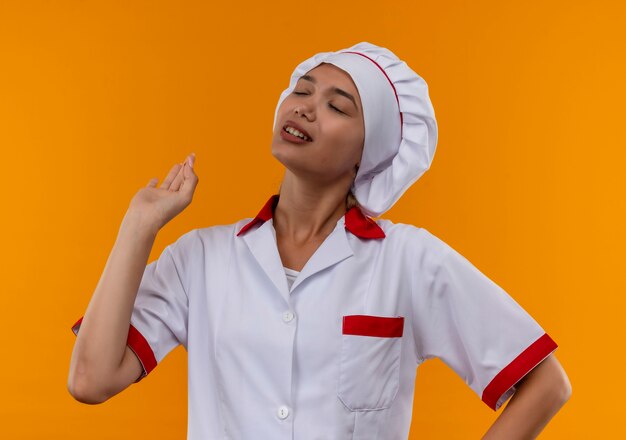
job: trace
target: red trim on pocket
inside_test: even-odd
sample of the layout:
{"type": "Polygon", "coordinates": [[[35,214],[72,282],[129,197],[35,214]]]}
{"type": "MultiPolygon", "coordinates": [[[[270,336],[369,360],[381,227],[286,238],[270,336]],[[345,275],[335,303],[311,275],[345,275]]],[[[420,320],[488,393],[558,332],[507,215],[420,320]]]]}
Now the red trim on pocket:
{"type": "MultiPolygon", "coordinates": [[[[135,382],[139,381],[148,374],[156,367],[157,363],[155,356],[149,344],[143,335],[131,324],[130,325],[127,340],[127,344],[133,351],[136,354],[140,361],[144,370],[142,374],[135,382]]],[[[77,335],[83,319],[85,317],[81,317],[72,327],[72,331],[77,335]]]]}
{"type": "Polygon", "coordinates": [[[343,326],[342,333],[345,335],[355,335],[381,337],[400,337],[403,335],[404,317],[384,317],[368,315],[350,315],[343,317],[343,326]]]}
{"type": "Polygon", "coordinates": [[[482,399],[491,409],[496,410],[496,403],[501,396],[521,379],[558,347],[555,341],[546,333],[529,346],[510,363],[498,373],[486,387],[483,392],[482,399]]]}

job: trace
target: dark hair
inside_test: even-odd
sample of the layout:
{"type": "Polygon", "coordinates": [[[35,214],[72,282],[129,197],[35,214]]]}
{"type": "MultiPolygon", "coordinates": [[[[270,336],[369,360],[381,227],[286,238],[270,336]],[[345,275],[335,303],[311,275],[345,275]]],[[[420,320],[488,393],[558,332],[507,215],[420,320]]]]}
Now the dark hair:
{"type": "Polygon", "coordinates": [[[349,211],[352,207],[356,206],[360,208],[360,203],[359,205],[358,201],[354,195],[351,190],[350,190],[347,196],[346,203],[346,207],[349,211]]]}

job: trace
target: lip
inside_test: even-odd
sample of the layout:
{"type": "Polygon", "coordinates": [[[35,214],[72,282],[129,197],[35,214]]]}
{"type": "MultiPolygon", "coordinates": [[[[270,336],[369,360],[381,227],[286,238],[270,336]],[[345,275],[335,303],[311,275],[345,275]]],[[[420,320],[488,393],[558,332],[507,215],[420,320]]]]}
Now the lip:
{"type": "Polygon", "coordinates": [[[313,140],[309,133],[303,128],[299,125],[293,121],[289,120],[288,120],[283,124],[282,128],[283,132],[286,126],[291,126],[291,127],[296,129],[300,132],[307,136],[310,140],[306,142],[312,142],[313,140]]]}
{"type": "Polygon", "coordinates": [[[291,143],[298,144],[304,144],[309,143],[312,141],[307,141],[284,130],[284,129],[280,129],[280,136],[282,139],[291,143]]]}

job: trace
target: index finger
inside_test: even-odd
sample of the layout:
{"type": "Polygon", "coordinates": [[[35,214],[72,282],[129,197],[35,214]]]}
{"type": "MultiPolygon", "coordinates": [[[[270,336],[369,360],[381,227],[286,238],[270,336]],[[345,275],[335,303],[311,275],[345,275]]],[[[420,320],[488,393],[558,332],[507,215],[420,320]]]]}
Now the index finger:
{"type": "Polygon", "coordinates": [[[171,169],[163,182],[159,187],[159,188],[164,189],[169,189],[172,182],[176,177],[179,173],[181,169],[181,164],[175,164],[171,169]]]}

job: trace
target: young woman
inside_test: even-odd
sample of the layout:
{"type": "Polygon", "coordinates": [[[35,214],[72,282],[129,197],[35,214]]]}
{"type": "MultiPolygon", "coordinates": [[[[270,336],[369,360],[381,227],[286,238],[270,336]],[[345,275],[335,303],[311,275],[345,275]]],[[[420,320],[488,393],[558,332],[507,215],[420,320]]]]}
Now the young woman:
{"type": "Polygon", "coordinates": [[[558,345],[517,302],[455,250],[423,228],[372,218],[382,215],[430,167],[437,141],[437,126],[425,81],[389,50],[364,42],[347,49],[318,54],[301,63],[292,75],[289,87],[281,94],[275,114],[271,154],[286,167],[279,193],[270,196],[256,216],[230,224],[191,230],[166,248],[156,261],[145,265],[157,232],[190,203],[199,179],[193,171],[194,155],[174,166],[159,188],[155,178],[132,199],[107,264],[83,318],[71,328],[77,336],[71,360],[68,387],[74,397],[84,403],[101,403],[144,377],[179,343],[188,350],[189,410],[188,439],[407,439],[410,426],[416,368],[427,359],[437,357],[450,366],[493,411],[513,396],[484,439],[534,439],[572,393],[568,379],[553,353],[558,345]]]}

